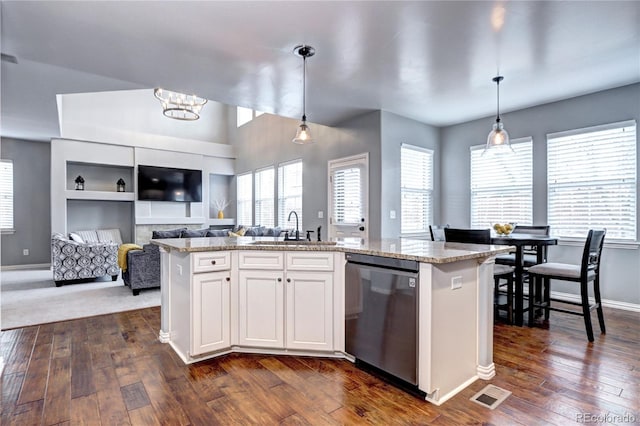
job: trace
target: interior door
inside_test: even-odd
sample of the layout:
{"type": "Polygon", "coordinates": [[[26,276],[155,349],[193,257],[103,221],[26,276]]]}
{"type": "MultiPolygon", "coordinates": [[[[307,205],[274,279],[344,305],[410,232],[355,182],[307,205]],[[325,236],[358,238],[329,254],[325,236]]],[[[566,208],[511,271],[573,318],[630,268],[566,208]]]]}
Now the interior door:
{"type": "Polygon", "coordinates": [[[329,217],[329,225],[328,234],[330,238],[356,237],[363,239],[368,239],[368,152],[358,155],[329,161],[328,165],[329,181],[328,207],[329,217]]]}

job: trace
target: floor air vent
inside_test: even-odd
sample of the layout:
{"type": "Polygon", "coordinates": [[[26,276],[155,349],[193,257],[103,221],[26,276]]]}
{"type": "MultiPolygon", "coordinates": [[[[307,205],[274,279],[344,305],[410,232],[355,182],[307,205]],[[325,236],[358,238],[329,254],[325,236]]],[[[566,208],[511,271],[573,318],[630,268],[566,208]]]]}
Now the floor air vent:
{"type": "Polygon", "coordinates": [[[511,392],[493,385],[488,385],[473,396],[471,400],[481,405],[493,410],[509,396],[511,392]]]}

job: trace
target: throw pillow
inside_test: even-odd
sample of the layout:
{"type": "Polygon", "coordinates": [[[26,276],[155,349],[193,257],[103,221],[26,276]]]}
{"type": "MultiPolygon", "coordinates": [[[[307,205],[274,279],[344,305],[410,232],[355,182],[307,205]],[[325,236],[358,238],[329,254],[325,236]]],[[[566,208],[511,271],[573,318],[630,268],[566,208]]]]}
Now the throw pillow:
{"type": "Polygon", "coordinates": [[[187,230],[182,231],[180,238],[194,238],[203,237],[207,236],[208,230],[210,229],[206,228],[205,229],[193,230],[185,229],[187,230]]]}
{"type": "Polygon", "coordinates": [[[275,227],[273,228],[266,228],[263,235],[266,236],[278,237],[279,236],[281,232],[281,228],[279,227],[275,227]]]}
{"type": "Polygon", "coordinates": [[[187,228],[178,228],[178,229],[159,231],[153,231],[152,234],[152,239],[159,239],[176,238],[180,238],[182,232],[187,230],[187,228]]]}
{"type": "Polygon", "coordinates": [[[209,237],[225,237],[229,236],[229,232],[232,232],[232,229],[218,229],[214,230],[210,230],[208,231],[206,236],[209,237]]]}
{"type": "Polygon", "coordinates": [[[123,243],[120,232],[120,230],[116,228],[117,229],[102,229],[96,231],[98,238],[98,242],[113,242],[119,245],[123,243]]]}
{"type": "Polygon", "coordinates": [[[256,226],[254,227],[249,227],[245,229],[245,236],[263,236],[266,228],[261,226],[256,226]]]}
{"type": "Polygon", "coordinates": [[[246,231],[245,228],[241,228],[236,232],[229,231],[228,234],[229,237],[239,237],[244,236],[246,231]]]}
{"type": "Polygon", "coordinates": [[[81,236],[75,233],[70,233],[69,236],[71,240],[80,243],[84,243],[84,241],[81,236]]]}

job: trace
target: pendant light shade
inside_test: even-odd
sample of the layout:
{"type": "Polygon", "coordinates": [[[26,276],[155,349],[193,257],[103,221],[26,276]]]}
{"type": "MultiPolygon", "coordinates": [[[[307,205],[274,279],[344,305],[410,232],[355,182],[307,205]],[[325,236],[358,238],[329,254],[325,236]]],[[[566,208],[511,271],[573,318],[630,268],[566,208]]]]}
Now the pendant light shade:
{"type": "Polygon", "coordinates": [[[306,59],[314,55],[316,50],[312,47],[307,45],[299,45],[294,48],[293,53],[303,58],[303,112],[301,124],[299,126],[295,137],[291,142],[298,144],[308,144],[313,142],[309,127],[307,124],[306,109],[306,59]]]}
{"type": "Polygon", "coordinates": [[[493,125],[492,131],[489,133],[483,155],[490,150],[497,153],[502,152],[510,153],[514,152],[510,144],[510,139],[509,135],[500,119],[499,100],[499,84],[505,78],[502,76],[497,76],[492,79],[497,85],[497,114],[496,121],[493,125]]]}

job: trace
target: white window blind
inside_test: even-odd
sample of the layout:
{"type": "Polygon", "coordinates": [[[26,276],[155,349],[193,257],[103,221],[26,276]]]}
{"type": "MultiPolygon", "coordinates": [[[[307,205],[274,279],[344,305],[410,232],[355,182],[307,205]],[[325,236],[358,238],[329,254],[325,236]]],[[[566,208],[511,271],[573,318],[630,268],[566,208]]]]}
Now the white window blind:
{"type": "Polygon", "coordinates": [[[547,135],[548,211],[548,220],[553,235],[563,237],[585,237],[591,228],[607,228],[607,238],[623,240],[636,240],[637,215],[636,210],[637,176],[636,146],[637,141],[635,120],[547,135]]]}
{"type": "Polygon", "coordinates": [[[349,225],[359,224],[363,215],[362,208],[361,179],[362,171],[361,167],[355,166],[351,166],[345,168],[333,170],[331,178],[333,187],[333,218],[334,224],[349,225]]]}
{"type": "Polygon", "coordinates": [[[253,195],[253,177],[252,173],[246,173],[237,176],[237,225],[251,225],[253,221],[252,219],[253,195]]]}
{"type": "Polygon", "coordinates": [[[275,219],[275,205],[274,201],[275,181],[275,172],[273,167],[255,171],[255,225],[259,225],[267,227],[273,227],[275,219]]]}
{"type": "Polygon", "coordinates": [[[302,186],[303,188],[302,178],[303,164],[301,160],[283,164],[278,167],[278,226],[285,228],[290,227],[287,218],[291,211],[296,211],[299,218],[299,229],[302,230],[302,186]]]}
{"type": "Polygon", "coordinates": [[[14,220],[13,201],[14,197],[13,190],[13,162],[10,160],[0,160],[0,229],[5,230],[13,230],[14,224],[14,220]]]}
{"type": "Polygon", "coordinates": [[[471,163],[470,179],[471,187],[471,228],[487,228],[496,223],[514,223],[524,225],[531,225],[533,220],[532,173],[532,139],[529,137],[513,140],[511,145],[515,153],[502,153],[493,155],[489,153],[482,155],[485,145],[472,146],[470,151],[471,163]]]}
{"type": "Polygon", "coordinates": [[[433,203],[433,151],[403,143],[401,147],[401,233],[408,233],[427,232],[432,221],[433,203]]]}

